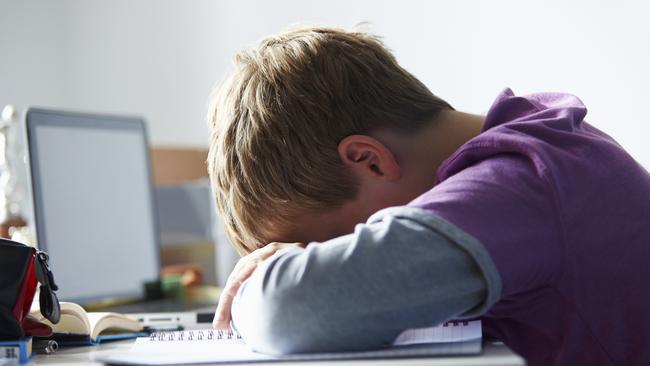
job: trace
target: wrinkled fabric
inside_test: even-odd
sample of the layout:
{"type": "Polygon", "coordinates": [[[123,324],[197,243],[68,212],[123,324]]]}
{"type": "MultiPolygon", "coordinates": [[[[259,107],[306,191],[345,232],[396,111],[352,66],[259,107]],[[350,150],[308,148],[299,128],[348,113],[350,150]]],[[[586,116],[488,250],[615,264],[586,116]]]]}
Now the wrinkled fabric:
{"type": "Polygon", "coordinates": [[[411,207],[396,207],[382,210],[373,215],[366,224],[357,225],[354,233],[322,243],[312,243],[305,248],[283,249],[259,267],[248,280],[243,283],[234,300],[232,314],[234,327],[254,350],[270,354],[278,354],[353,351],[379,349],[391,344],[400,333],[406,329],[433,326],[452,318],[466,318],[480,316],[500,298],[501,284],[495,265],[481,244],[473,238],[446,221],[423,210],[411,207]]]}
{"type": "Polygon", "coordinates": [[[482,133],[461,146],[437,171],[437,185],[408,205],[421,208],[448,221],[477,239],[488,251],[502,279],[502,298],[483,315],[484,328],[526,358],[530,365],[650,365],[650,293],[647,288],[650,274],[650,175],[613,139],[584,121],[587,109],[577,97],[566,94],[550,93],[516,96],[508,89],[500,94],[487,114],[482,133]]]}

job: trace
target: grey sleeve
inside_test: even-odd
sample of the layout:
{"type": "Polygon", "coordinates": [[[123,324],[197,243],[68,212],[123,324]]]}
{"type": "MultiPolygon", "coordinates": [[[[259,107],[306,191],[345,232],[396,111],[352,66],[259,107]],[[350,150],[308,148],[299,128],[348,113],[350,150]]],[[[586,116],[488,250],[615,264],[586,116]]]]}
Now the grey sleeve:
{"type": "Polygon", "coordinates": [[[452,318],[468,318],[480,315],[499,299],[501,288],[501,282],[498,272],[483,246],[475,239],[437,216],[418,208],[400,207],[382,210],[371,217],[366,224],[357,225],[354,233],[322,243],[312,243],[305,249],[291,249],[279,252],[257,269],[242,286],[235,298],[232,311],[233,325],[252,348],[263,353],[276,354],[360,350],[378,348],[391,343],[405,329],[432,326],[452,318]]]}

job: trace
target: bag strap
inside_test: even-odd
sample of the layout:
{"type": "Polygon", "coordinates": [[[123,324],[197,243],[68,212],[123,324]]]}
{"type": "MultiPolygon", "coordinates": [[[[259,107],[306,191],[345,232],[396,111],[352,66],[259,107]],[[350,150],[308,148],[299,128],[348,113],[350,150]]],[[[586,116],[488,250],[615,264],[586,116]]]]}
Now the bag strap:
{"type": "Polygon", "coordinates": [[[60,306],[58,298],[55,292],[58,288],[58,286],[55,282],[53,274],[48,264],[49,257],[48,254],[42,251],[36,251],[35,256],[35,272],[39,282],[40,282],[40,293],[39,298],[40,310],[43,316],[55,324],[60,320],[60,306]]]}

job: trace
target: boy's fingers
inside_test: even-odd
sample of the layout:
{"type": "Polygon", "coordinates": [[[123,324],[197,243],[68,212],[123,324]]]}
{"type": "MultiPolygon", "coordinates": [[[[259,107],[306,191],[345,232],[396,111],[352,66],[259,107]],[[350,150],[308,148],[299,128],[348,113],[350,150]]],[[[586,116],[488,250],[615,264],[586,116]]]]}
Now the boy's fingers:
{"type": "Polygon", "coordinates": [[[231,307],[232,303],[234,297],[233,290],[231,289],[234,276],[236,272],[232,272],[228,279],[226,284],[220,296],[215,314],[212,325],[216,329],[226,330],[230,328],[231,311],[231,307]]]}
{"type": "Polygon", "coordinates": [[[298,242],[290,243],[285,243],[273,242],[268,244],[264,247],[260,249],[259,250],[259,251],[263,251],[265,256],[272,255],[276,253],[278,251],[286,248],[295,247],[300,247],[304,248],[306,244],[298,242]]]}
{"type": "Polygon", "coordinates": [[[220,294],[219,303],[216,310],[212,325],[214,329],[219,329],[226,330],[230,328],[230,321],[231,317],[230,313],[233,297],[228,294],[224,293],[220,294]]]}
{"type": "Polygon", "coordinates": [[[239,271],[233,271],[229,277],[226,284],[223,289],[219,299],[213,322],[213,328],[226,330],[230,328],[231,312],[231,308],[234,296],[238,290],[239,286],[235,284],[235,278],[239,271]]]}
{"type": "Polygon", "coordinates": [[[242,265],[238,271],[231,274],[221,294],[213,322],[213,328],[226,330],[230,328],[231,312],[231,308],[234,297],[244,280],[250,276],[257,266],[257,262],[251,261],[242,265]]]}
{"type": "Polygon", "coordinates": [[[230,329],[231,309],[233,300],[242,283],[251,275],[260,264],[280,250],[289,247],[304,247],[304,243],[271,243],[266,246],[240,259],[229,277],[220,297],[213,322],[213,328],[218,329],[230,329]]]}

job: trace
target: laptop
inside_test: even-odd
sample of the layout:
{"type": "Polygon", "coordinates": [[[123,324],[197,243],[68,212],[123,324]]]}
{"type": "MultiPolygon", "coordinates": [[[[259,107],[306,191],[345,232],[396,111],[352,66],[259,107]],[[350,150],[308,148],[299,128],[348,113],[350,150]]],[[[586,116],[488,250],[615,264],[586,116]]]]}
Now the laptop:
{"type": "Polygon", "coordinates": [[[30,108],[26,115],[27,140],[37,242],[40,249],[49,253],[51,266],[59,286],[58,295],[61,300],[76,302],[83,306],[107,300],[127,301],[130,305],[100,310],[126,313],[142,322],[147,327],[159,329],[210,324],[216,305],[185,303],[178,301],[145,298],[145,284],[160,280],[160,245],[145,121],[139,118],[30,108]]]}

